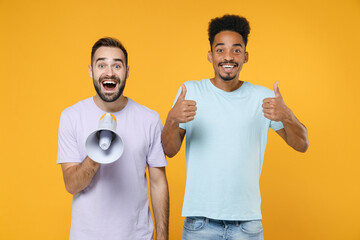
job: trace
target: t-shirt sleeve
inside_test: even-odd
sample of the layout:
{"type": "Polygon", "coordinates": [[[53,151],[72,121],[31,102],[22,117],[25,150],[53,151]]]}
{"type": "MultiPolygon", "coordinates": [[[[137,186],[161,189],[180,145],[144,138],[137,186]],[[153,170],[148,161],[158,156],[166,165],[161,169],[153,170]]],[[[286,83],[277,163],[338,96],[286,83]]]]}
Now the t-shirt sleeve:
{"type": "MultiPolygon", "coordinates": [[[[172,107],[174,106],[182,90],[182,89],[181,85],[178,91],[174,101],[172,107]]],[[[179,123],[179,127],[186,130],[186,123],[179,123]]]]}
{"type": "Polygon", "coordinates": [[[283,123],[280,121],[270,121],[270,128],[271,128],[275,131],[277,131],[283,128],[284,128],[283,123]]]}
{"type": "Polygon", "coordinates": [[[57,163],[76,162],[82,162],[82,160],[79,152],[74,129],[74,123],[75,122],[71,121],[69,111],[63,111],[60,118],[60,119],[58,135],[58,148],[57,163]]]}
{"type": "Polygon", "coordinates": [[[158,114],[155,123],[152,127],[151,125],[150,139],[149,152],[147,156],[147,162],[150,167],[162,167],[167,165],[167,163],[164,152],[162,147],[161,138],[161,134],[163,127],[159,116],[158,114]]]}

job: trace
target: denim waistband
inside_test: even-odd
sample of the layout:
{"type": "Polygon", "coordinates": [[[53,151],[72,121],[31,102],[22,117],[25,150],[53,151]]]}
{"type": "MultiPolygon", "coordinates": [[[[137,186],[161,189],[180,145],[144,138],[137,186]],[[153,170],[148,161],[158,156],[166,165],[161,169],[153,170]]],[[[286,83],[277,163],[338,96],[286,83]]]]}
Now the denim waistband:
{"type": "Polygon", "coordinates": [[[222,220],[212,219],[204,217],[204,218],[206,222],[207,223],[211,222],[212,223],[224,226],[233,225],[239,226],[242,221],[225,220],[222,220]]]}

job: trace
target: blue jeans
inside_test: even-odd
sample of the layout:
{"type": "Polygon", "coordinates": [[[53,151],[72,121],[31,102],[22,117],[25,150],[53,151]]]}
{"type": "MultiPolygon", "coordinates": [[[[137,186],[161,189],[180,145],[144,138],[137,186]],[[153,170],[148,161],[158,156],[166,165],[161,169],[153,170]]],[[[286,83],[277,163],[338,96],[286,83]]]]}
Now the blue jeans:
{"type": "Polygon", "coordinates": [[[245,221],[230,221],[216,220],[203,217],[186,217],[184,222],[182,240],[263,240],[263,231],[262,224],[261,220],[245,221]]]}

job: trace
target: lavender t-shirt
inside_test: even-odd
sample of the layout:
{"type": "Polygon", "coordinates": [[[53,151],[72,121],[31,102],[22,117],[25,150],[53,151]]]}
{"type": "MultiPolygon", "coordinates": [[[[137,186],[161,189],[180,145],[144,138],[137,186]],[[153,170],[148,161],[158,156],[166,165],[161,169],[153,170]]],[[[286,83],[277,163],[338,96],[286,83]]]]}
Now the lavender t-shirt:
{"type": "MultiPolygon", "coordinates": [[[[117,120],[117,131],[121,137],[124,145],[124,151],[119,160],[109,164],[102,164],[88,187],[73,197],[70,240],[113,240],[144,239],[148,240],[153,238],[153,232],[154,228],[149,207],[148,192],[146,176],[146,167],[162,167],[167,165],[161,144],[162,123],[157,113],[129,99],[125,108],[118,112],[113,113],[117,120]]],[[[88,98],[64,110],[61,115],[59,128],[58,151],[57,163],[76,162],[80,163],[86,158],[85,143],[87,136],[97,128],[100,117],[105,113],[94,103],[93,98],[88,98]]]]}

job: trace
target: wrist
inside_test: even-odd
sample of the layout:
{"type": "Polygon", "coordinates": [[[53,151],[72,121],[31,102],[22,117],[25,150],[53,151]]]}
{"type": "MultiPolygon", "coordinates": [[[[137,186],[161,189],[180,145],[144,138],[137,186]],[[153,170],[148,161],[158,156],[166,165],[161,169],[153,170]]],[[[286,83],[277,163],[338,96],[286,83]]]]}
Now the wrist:
{"type": "Polygon", "coordinates": [[[87,159],[88,157],[89,161],[88,166],[92,166],[91,167],[96,169],[97,168],[100,166],[100,163],[97,162],[92,159],[88,156],[87,159]]]}
{"type": "Polygon", "coordinates": [[[167,240],[168,238],[167,234],[163,234],[161,233],[158,235],[157,233],[156,239],[159,240],[167,240]]]}
{"type": "Polygon", "coordinates": [[[284,124],[288,124],[292,123],[294,119],[294,115],[292,111],[287,106],[286,109],[283,119],[280,121],[284,124]]]}
{"type": "Polygon", "coordinates": [[[174,116],[173,118],[172,111],[170,111],[167,118],[166,123],[167,124],[171,126],[171,127],[175,127],[177,128],[179,127],[179,123],[180,123],[174,116]]]}

